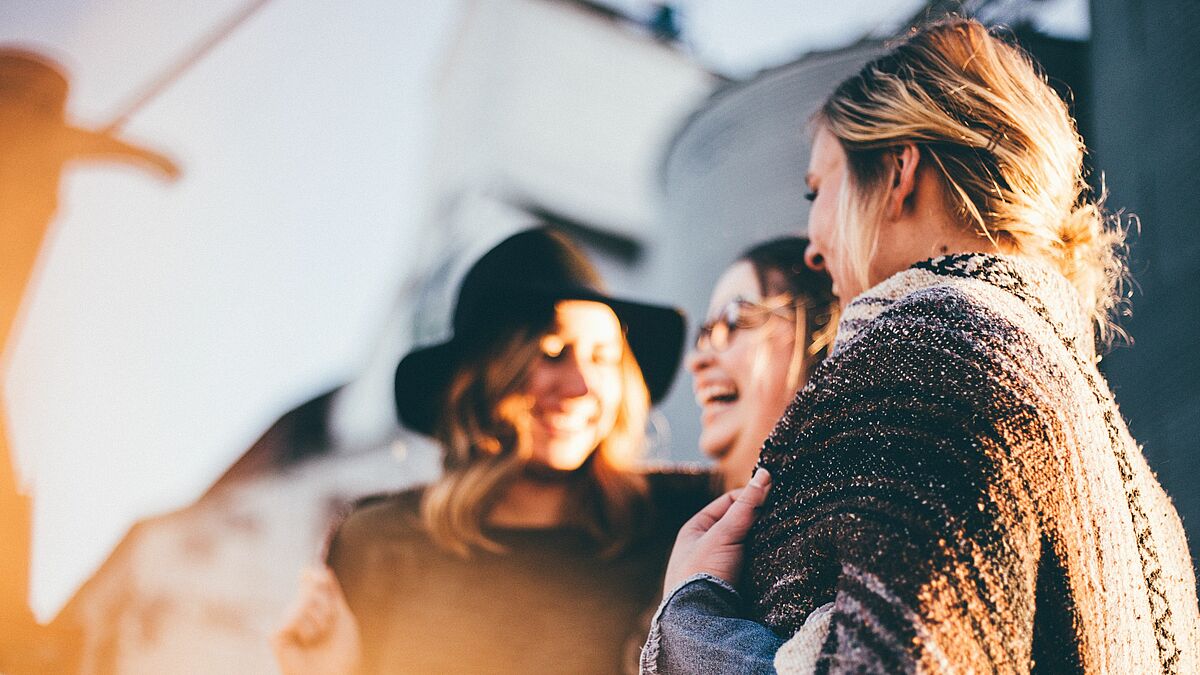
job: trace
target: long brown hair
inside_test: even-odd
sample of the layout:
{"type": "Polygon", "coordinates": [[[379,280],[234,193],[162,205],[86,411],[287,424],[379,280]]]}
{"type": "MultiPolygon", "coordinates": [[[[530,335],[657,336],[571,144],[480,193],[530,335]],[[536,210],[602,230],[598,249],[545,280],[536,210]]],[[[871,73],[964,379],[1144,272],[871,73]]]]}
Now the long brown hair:
{"type": "MultiPolygon", "coordinates": [[[[520,477],[530,459],[529,413],[520,396],[533,361],[541,356],[540,342],[548,327],[519,326],[464,359],[450,382],[435,433],[443,448],[444,474],[424,491],[420,512],[425,526],[437,544],[464,557],[476,548],[500,553],[505,549],[485,534],[484,527],[489,512],[510,485],[520,477]]],[[[614,427],[579,471],[584,472],[572,496],[576,503],[572,514],[608,555],[620,551],[634,536],[640,510],[647,499],[646,479],[633,470],[642,455],[650,398],[640,369],[626,342],[620,365],[623,391],[614,427]]]]}
{"type": "Polygon", "coordinates": [[[806,237],[784,236],[756,244],[741,255],[739,260],[750,263],[756,275],[760,293],[764,296],[786,295],[796,301],[797,338],[789,371],[788,385],[794,388],[802,381],[807,382],[813,371],[829,353],[835,338],[840,313],[838,301],[832,292],[832,282],[828,275],[809,268],[805,261],[805,254],[809,241],[806,237]]]}

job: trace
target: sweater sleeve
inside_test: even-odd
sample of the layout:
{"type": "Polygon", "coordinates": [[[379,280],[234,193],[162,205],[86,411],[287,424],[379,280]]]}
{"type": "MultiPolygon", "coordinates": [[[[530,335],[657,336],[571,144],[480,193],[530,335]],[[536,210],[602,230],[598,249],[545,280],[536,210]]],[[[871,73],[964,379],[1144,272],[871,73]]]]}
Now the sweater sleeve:
{"type": "Polygon", "coordinates": [[[795,634],[811,611],[832,602],[830,628],[818,664],[832,672],[983,672],[1029,662],[1040,533],[1031,485],[1024,480],[1018,465],[1039,461],[1039,415],[1031,406],[1019,373],[1002,362],[1004,330],[981,336],[970,312],[943,300],[934,306],[894,307],[830,359],[791,406],[765,446],[761,461],[775,476],[771,496],[750,538],[751,578],[758,616],[784,638],[795,634]]]}

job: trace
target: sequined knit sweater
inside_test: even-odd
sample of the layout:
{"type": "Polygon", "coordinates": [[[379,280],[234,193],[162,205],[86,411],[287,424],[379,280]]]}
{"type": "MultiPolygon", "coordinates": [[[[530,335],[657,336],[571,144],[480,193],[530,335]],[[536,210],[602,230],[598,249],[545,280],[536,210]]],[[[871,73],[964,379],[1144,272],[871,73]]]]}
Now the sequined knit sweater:
{"type": "Polygon", "coordinates": [[[853,672],[978,672],[1199,673],[1200,634],[1195,578],[1180,518],[1133,441],[1097,365],[1091,326],[1066,278],[1025,259],[966,253],[927,260],[895,275],[856,298],[845,311],[833,353],[794,401],[765,445],[760,462],[774,474],[772,491],[749,540],[749,589],[759,619],[785,638],[805,639],[805,619],[818,608],[822,626],[815,664],[792,663],[786,643],[775,662],[780,671],[853,672]]]}

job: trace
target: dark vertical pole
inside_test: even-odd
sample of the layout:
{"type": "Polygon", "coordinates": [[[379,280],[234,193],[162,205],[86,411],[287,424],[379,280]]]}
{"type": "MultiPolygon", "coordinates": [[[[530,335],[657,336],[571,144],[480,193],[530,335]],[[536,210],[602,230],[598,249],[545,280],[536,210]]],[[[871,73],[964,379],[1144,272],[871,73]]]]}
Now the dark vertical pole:
{"type": "Polygon", "coordinates": [[[1103,175],[1110,192],[1108,207],[1138,215],[1142,231],[1131,236],[1133,277],[1140,289],[1133,294],[1133,316],[1123,323],[1135,342],[1133,348],[1117,348],[1102,362],[1132,431],[1181,514],[1191,542],[1193,561],[1200,557],[1200,207],[1200,4],[1194,0],[1162,0],[1152,3],[1123,0],[1092,0],[1092,166],[1103,175]]]}

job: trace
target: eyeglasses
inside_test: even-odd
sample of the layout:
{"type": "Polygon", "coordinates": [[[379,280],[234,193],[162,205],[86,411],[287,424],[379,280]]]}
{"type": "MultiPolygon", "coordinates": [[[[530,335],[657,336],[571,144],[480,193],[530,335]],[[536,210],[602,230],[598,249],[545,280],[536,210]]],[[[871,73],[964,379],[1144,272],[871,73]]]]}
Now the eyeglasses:
{"type": "Polygon", "coordinates": [[[773,314],[794,321],[797,304],[795,299],[785,296],[780,302],[768,303],[755,302],[739,297],[735,298],[725,305],[717,314],[700,325],[694,342],[695,350],[700,351],[712,350],[720,353],[728,348],[737,330],[757,328],[765,324],[773,314]]]}

